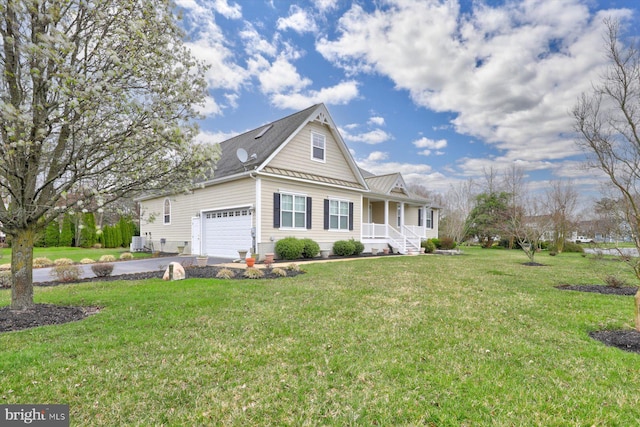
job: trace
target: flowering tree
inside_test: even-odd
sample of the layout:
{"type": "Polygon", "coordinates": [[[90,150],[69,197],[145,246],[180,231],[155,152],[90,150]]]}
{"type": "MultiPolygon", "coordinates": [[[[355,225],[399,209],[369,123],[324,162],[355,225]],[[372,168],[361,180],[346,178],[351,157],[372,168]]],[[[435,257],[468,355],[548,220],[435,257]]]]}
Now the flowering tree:
{"type": "Polygon", "coordinates": [[[13,278],[11,308],[26,309],[33,306],[32,264],[34,241],[52,220],[65,212],[82,209],[85,205],[101,206],[144,191],[171,191],[183,188],[210,169],[215,153],[212,148],[191,143],[197,128],[192,120],[198,116],[194,107],[203,101],[205,89],[201,68],[182,43],[183,35],[175,21],[170,0],[0,0],[0,198],[0,227],[11,239],[13,249],[11,264],[13,278]]]}

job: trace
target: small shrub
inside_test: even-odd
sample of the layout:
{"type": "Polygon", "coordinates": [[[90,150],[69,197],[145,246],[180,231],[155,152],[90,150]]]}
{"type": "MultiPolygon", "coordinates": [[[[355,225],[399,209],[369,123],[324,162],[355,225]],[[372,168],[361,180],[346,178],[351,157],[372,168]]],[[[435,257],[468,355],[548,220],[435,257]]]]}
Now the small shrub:
{"type": "Polygon", "coordinates": [[[619,288],[627,285],[626,281],[617,277],[612,275],[607,275],[604,280],[607,286],[615,288],[619,288]]]}
{"type": "Polygon", "coordinates": [[[119,257],[120,260],[131,260],[135,257],[129,252],[123,252],[119,257]]]}
{"type": "Polygon", "coordinates": [[[114,267],[114,264],[110,263],[97,263],[92,265],[91,264],[91,269],[96,276],[97,277],[107,277],[111,275],[113,271],[114,267]]]}
{"type": "Polygon", "coordinates": [[[456,243],[452,238],[448,237],[442,237],[440,240],[440,249],[445,250],[450,250],[455,249],[456,245],[456,243]]]}
{"type": "Polygon", "coordinates": [[[225,279],[230,279],[235,277],[235,275],[233,271],[227,268],[222,268],[217,272],[216,277],[216,278],[225,279]]]}
{"type": "Polygon", "coordinates": [[[287,271],[281,268],[277,267],[272,270],[272,273],[277,276],[284,277],[288,276],[287,275],[287,271]]]}
{"type": "Polygon", "coordinates": [[[35,268],[48,267],[53,265],[53,262],[49,259],[45,257],[39,257],[33,259],[33,267],[35,268]]]}
{"type": "Polygon", "coordinates": [[[304,242],[301,240],[294,237],[287,237],[276,242],[275,247],[275,252],[278,258],[286,260],[292,260],[301,258],[304,248],[304,242]]]}
{"type": "Polygon", "coordinates": [[[554,250],[551,250],[549,253],[550,256],[556,256],[557,254],[558,253],[554,250]]]}
{"type": "Polygon", "coordinates": [[[93,264],[95,261],[93,259],[87,258],[82,258],[84,259],[80,260],[80,264],[93,264]]]}
{"type": "Polygon", "coordinates": [[[298,264],[293,263],[291,264],[290,264],[286,267],[288,271],[291,271],[298,272],[301,270],[298,264]]]}
{"type": "Polygon", "coordinates": [[[95,243],[92,247],[95,249],[100,249],[102,248],[102,244],[100,243],[95,243]]]}
{"type": "Polygon", "coordinates": [[[61,282],[70,282],[78,280],[81,274],[81,270],[79,266],[71,264],[73,265],[58,265],[52,268],[50,273],[53,278],[61,282]]]}
{"type": "Polygon", "coordinates": [[[436,246],[435,245],[431,239],[426,239],[428,240],[423,240],[421,243],[421,247],[425,248],[425,253],[432,253],[436,250],[436,246]]]}
{"type": "Polygon", "coordinates": [[[5,263],[7,264],[1,264],[0,267],[0,271],[10,270],[11,268],[11,264],[9,263],[5,263]]]}
{"type": "Polygon", "coordinates": [[[0,288],[10,288],[12,284],[12,276],[10,271],[9,271],[3,270],[5,271],[0,271],[0,288]]]}
{"type": "Polygon", "coordinates": [[[563,252],[568,253],[584,253],[584,248],[580,245],[573,242],[566,241],[564,245],[563,252]]]}
{"type": "Polygon", "coordinates": [[[365,247],[363,243],[359,241],[357,241],[352,238],[351,241],[352,242],[354,246],[354,250],[353,255],[360,255],[364,251],[365,247]]]}
{"type": "Polygon", "coordinates": [[[303,246],[302,257],[305,258],[314,258],[319,254],[320,250],[319,244],[310,238],[306,238],[301,240],[303,242],[303,246]]]}
{"type": "Polygon", "coordinates": [[[258,279],[264,277],[264,273],[262,270],[255,268],[248,268],[243,272],[243,277],[250,279],[258,279]]]}
{"type": "Polygon", "coordinates": [[[70,265],[74,264],[74,261],[68,258],[59,258],[54,261],[54,265],[58,266],[61,265],[70,265]]]}
{"type": "Polygon", "coordinates": [[[107,254],[106,255],[102,255],[99,259],[98,262],[102,263],[109,262],[115,262],[116,260],[115,256],[107,254]]]}
{"type": "Polygon", "coordinates": [[[434,245],[435,245],[436,249],[440,249],[441,247],[440,239],[438,238],[433,238],[431,239],[430,239],[434,245]]]}
{"type": "Polygon", "coordinates": [[[333,248],[333,253],[338,256],[349,256],[355,253],[356,248],[354,242],[350,240],[339,240],[334,243],[333,248]]]}

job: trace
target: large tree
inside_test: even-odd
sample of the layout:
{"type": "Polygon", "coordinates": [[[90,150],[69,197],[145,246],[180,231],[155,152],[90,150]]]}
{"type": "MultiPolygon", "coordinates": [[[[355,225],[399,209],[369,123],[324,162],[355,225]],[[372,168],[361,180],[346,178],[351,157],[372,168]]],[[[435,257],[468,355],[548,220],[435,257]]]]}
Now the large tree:
{"type": "MultiPolygon", "coordinates": [[[[578,142],[588,155],[589,164],[605,173],[611,183],[619,192],[626,221],[634,238],[636,248],[640,249],[640,53],[634,45],[625,45],[620,40],[620,27],[616,21],[607,21],[608,32],[606,39],[607,56],[609,64],[600,81],[595,84],[592,92],[582,95],[574,109],[575,127],[580,136],[578,142]]],[[[635,327],[640,331],[640,291],[636,296],[636,312],[635,327]]],[[[634,257],[630,262],[634,269],[636,275],[640,280],[640,260],[634,257]]]]}
{"type": "Polygon", "coordinates": [[[495,238],[501,236],[508,231],[508,226],[512,213],[509,208],[510,194],[505,192],[480,193],[476,198],[475,206],[470,213],[467,219],[467,228],[471,234],[477,237],[483,247],[489,248],[493,245],[495,238]]]}
{"type": "Polygon", "coordinates": [[[13,248],[11,266],[13,278],[11,308],[26,309],[33,306],[32,264],[34,242],[47,224],[62,213],[80,209],[88,204],[100,206],[143,191],[169,191],[183,187],[209,168],[214,154],[211,148],[191,143],[197,130],[193,120],[197,117],[196,106],[202,102],[206,89],[201,68],[183,44],[183,34],[175,20],[170,0],[0,0],[0,198],[0,228],[10,237],[13,248]]]}

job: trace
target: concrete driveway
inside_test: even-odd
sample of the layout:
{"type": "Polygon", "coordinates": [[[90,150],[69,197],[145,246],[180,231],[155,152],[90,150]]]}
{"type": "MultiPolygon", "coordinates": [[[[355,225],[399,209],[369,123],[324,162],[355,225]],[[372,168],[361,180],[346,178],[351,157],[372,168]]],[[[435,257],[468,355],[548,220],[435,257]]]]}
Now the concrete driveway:
{"type": "MultiPolygon", "coordinates": [[[[170,257],[163,257],[124,261],[115,261],[112,276],[145,272],[164,270],[170,262],[189,263],[196,266],[195,256],[174,256],[170,257]]],[[[53,281],[51,274],[51,268],[38,268],[33,270],[33,282],[36,283],[53,281]]],[[[82,270],[80,278],[85,278],[96,277],[91,269],[91,264],[79,265],[82,270]]],[[[227,258],[209,257],[208,265],[214,265],[232,262],[234,260],[227,258]]]]}

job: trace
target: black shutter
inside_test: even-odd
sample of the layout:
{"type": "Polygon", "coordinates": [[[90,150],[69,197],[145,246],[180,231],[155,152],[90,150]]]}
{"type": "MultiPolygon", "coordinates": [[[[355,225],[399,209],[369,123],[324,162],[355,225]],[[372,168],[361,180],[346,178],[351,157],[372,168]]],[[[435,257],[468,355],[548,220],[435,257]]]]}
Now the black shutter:
{"type": "Polygon", "coordinates": [[[423,208],[419,208],[418,211],[418,226],[422,226],[422,220],[423,212],[423,208]]]}
{"type": "Polygon", "coordinates": [[[328,230],[329,228],[329,201],[330,200],[326,199],[324,201],[324,230],[328,230]]]}
{"type": "Polygon", "coordinates": [[[307,197],[306,200],[306,228],[311,230],[312,226],[312,201],[311,197],[307,197]]]}
{"type": "Polygon", "coordinates": [[[276,228],[280,228],[280,203],[281,199],[280,197],[280,193],[274,193],[273,196],[273,227],[276,228]]]}
{"type": "Polygon", "coordinates": [[[433,209],[431,210],[430,211],[431,227],[431,229],[434,229],[435,228],[434,223],[434,213],[433,209]]]}
{"type": "Polygon", "coordinates": [[[354,204],[353,202],[349,202],[349,229],[351,232],[354,228],[354,223],[353,225],[354,219],[354,204]]]}

